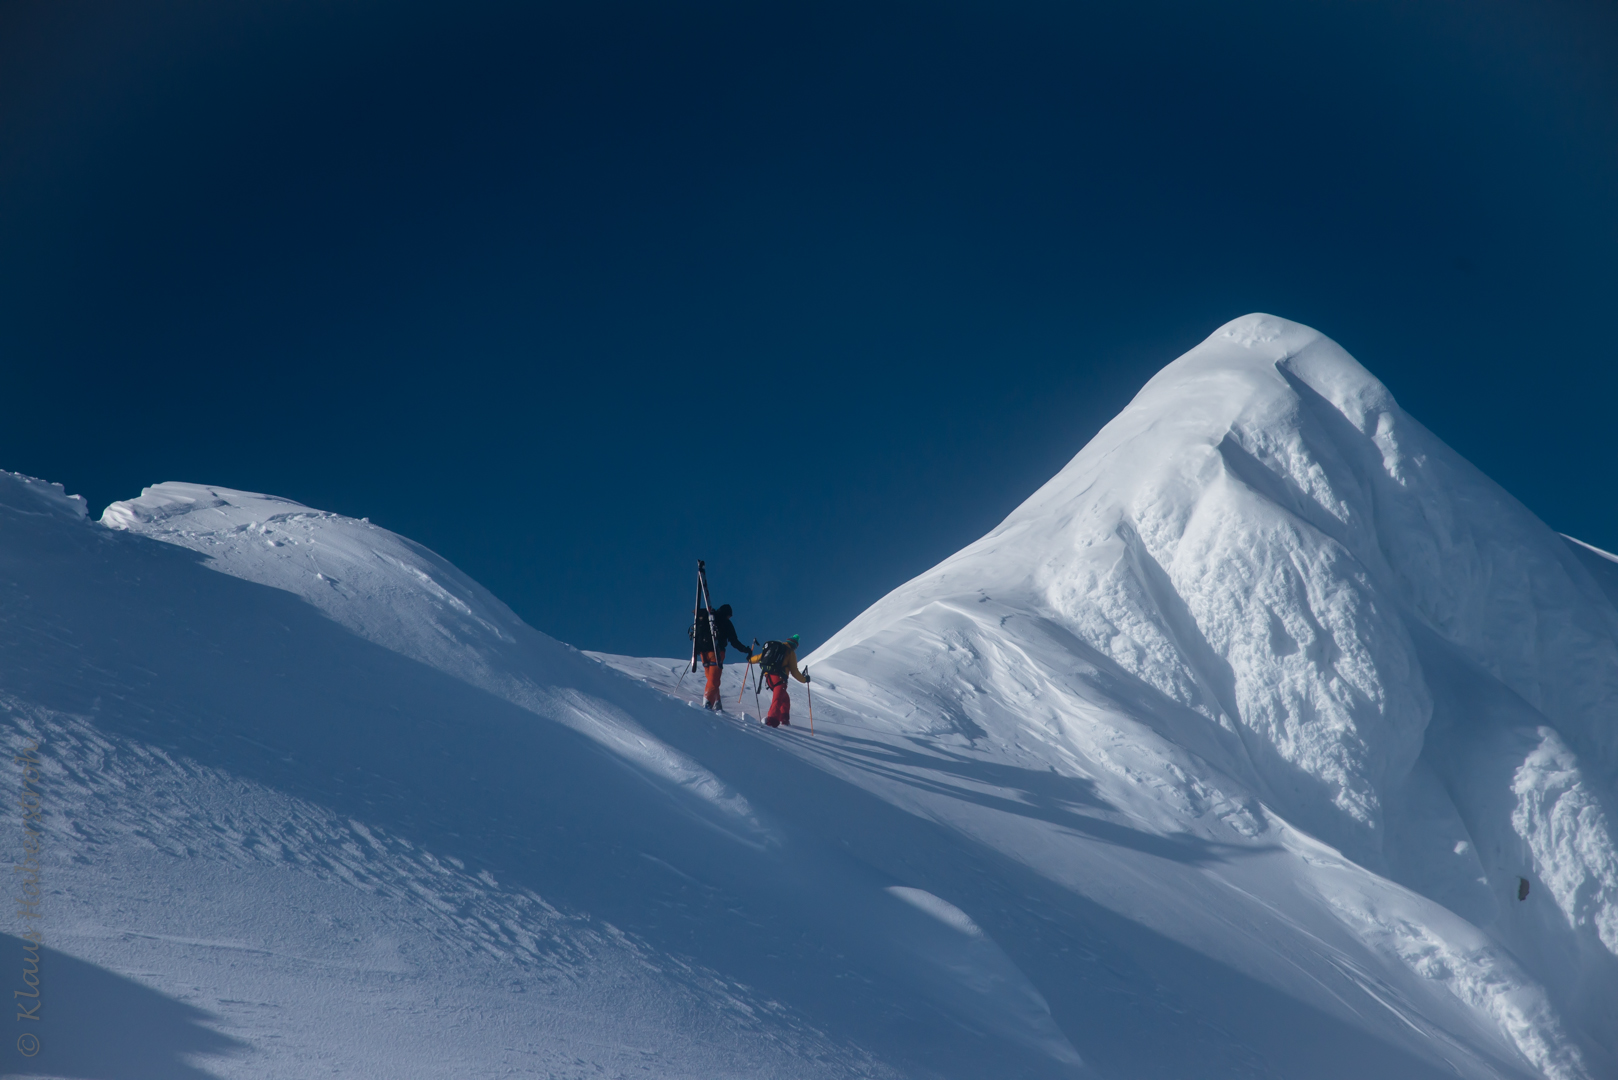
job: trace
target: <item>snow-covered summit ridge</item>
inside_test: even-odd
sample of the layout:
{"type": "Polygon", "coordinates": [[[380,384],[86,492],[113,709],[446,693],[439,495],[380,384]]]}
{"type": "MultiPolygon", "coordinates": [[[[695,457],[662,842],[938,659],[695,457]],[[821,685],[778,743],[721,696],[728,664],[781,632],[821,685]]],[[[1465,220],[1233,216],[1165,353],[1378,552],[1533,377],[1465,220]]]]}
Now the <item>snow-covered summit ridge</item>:
{"type": "Polygon", "coordinates": [[[100,524],[191,548],[207,555],[217,569],[299,595],[362,637],[432,663],[452,652],[463,662],[486,667],[483,649],[513,642],[520,633],[532,633],[505,605],[441,557],[422,546],[361,519],[315,510],[289,499],[203,484],[167,482],[144,488],[140,497],[108,505],[100,524]]]}
{"type": "Polygon", "coordinates": [[[1387,388],[1335,342],[1309,327],[1256,313],[1232,321],[1160,372],[1065,468],[983,538],[880,600],[809,658],[820,676],[889,703],[880,720],[899,731],[960,734],[978,744],[1046,744],[1053,759],[1094,760],[1106,726],[1145,721],[1165,738],[1163,753],[1197,755],[1173,797],[1192,810],[1241,802],[1246,793],[1366,866],[1409,882],[1507,941],[1576,1013],[1597,985],[1611,999],[1618,946],[1618,867],[1612,778],[1618,757],[1618,611],[1593,575],[1606,569],[1598,555],[1567,542],[1400,408],[1387,388]],[[1519,876],[1548,889],[1560,910],[1550,924],[1521,925],[1513,904],[1519,876]]]}
{"type": "Polygon", "coordinates": [[[200,552],[214,570],[297,595],[358,637],[455,677],[530,711],[572,727],[652,774],[674,782],[719,811],[752,839],[764,831],[746,800],[698,764],[655,738],[623,710],[585,699],[574,689],[596,666],[577,651],[528,626],[490,592],[430,549],[368,521],[310,508],[289,499],[212,485],[167,482],[144,488],[139,498],[113,503],[102,513],[101,524],[200,552]]]}
{"type": "Polygon", "coordinates": [[[877,603],[815,654],[826,659],[934,603],[988,596],[1058,622],[1096,654],[1239,736],[1257,776],[1275,795],[1318,784],[1345,827],[1333,839],[1358,833],[1374,848],[1386,789],[1410,772],[1433,707],[1406,619],[1432,630],[1565,728],[1580,751],[1615,761],[1611,708],[1618,699],[1618,617],[1560,538],[1399,408],[1386,388],[1333,341],[1300,324],[1257,313],[1232,321],[1160,373],[1072,462],[984,538],[877,603]]]}

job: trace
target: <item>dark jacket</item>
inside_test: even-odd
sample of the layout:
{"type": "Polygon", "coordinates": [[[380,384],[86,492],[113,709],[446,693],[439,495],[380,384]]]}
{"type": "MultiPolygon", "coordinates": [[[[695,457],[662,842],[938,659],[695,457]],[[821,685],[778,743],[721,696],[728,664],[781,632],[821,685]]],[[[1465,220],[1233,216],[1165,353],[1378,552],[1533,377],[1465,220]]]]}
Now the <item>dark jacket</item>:
{"type": "MultiPolygon", "coordinates": [[[[720,649],[732,646],[744,652],[749,652],[749,647],[740,641],[731,619],[716,611],[712,611],[713,627],[717,631],[720,649]]],[[[699,611],[696,618],[696,642],[700,652],[712,651],[711,635],[707,613],[699,611]]]]}

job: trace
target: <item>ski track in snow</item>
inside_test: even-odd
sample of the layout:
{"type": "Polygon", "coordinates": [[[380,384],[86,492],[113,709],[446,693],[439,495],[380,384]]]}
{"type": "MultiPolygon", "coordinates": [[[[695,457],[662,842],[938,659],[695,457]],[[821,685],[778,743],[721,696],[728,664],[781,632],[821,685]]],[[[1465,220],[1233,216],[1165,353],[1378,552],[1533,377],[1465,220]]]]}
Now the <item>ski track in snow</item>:
{"type": "Polygon", "coordinates": [[[1355,360],[1309,328],[1259,314],[1233,321],[1158,375],[1069,465],[987,536],[880,600],[812,654],[816,726],[767,731],[729,668],[724,716],[705,713],[682,661],[579,653],[535,631],[442,558],[381,528],[272,497],[195,484],[160,484],[88,523],[83,502],[40,480],[0,475],[0,701],[14,751],[40,745],[48,980],[56,1010],[42,1075],[126,1075],[1176,1077],[1618,1077],[1618,733],[1618,558],[1555,534],[1413,420],[1355,360]],[[78,1038],[91,1015],[140,1017],[116,1038],[78,1038]]]}

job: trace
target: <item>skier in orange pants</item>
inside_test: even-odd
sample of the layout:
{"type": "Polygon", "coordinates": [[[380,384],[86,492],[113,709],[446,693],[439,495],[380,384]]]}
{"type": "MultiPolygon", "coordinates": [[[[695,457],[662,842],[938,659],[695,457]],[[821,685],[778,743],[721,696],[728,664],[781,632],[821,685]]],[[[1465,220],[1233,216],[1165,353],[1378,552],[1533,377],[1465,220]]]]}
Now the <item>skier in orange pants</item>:
{"type": "Polygon", "coordinates": [[[710,631],[707,618],[699,611],[696,621],[697,644],[706,670],[706,680],[704,704],[707,709],[719,710],[721,706],[721,693],[720,689],[726,646],[733,645],[744,653],[749,651],[747,646],[740,642],[731,619],[732,611],[731,605],[725,604],[710,612],[718,638],[717,649],[714,648],[714,632],[710,631]]]}

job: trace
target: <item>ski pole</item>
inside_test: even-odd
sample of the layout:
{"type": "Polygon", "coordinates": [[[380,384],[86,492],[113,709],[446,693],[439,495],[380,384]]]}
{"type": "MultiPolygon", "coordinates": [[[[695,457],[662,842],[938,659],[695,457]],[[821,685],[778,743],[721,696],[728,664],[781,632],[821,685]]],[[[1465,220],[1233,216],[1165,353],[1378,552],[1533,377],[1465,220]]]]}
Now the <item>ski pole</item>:
{"type": "Polygon", "coordinates": [[[814,732],[813,721],[812,690],[808,682],[808,669],[806,664],[804,669],[806,693],[810,722],[810,731],[812,736],[814,732]]]}
{"type": "MultiPolygon", "coordinates": [[[[744,678],[742,686],[738,695],[738,708],[742,705],[743,696],[748,688],[748,677],[752,664],[751,658],[753,654],[754,650],[750,650],[747,667],[744,671],[744,678]]],[[[755,637],[753,644],[756,650],[757,642],[755,637]]]]}
{"type": "Polygon", "coordinates": [[[683,681],[686,675],[696,670],[698,656],[697,629],[697,619],[702,599],[702,560],[699,560],[698,575],[693,622],[691,630],[692,644],[692,654],[691,663],[682,673],[677,683],[676,694],[683,686],[683,681]]]}
{"type": "Polygon", "coordinates": [[[695,614],[692,628],[693,648],[693,653],[691,661],[688,665],[683,666],[680,678],[677,682],[676,695],[683,686],[683,682],[686,675],[696,670],[697,662],[696,625],[695,614]]]}

